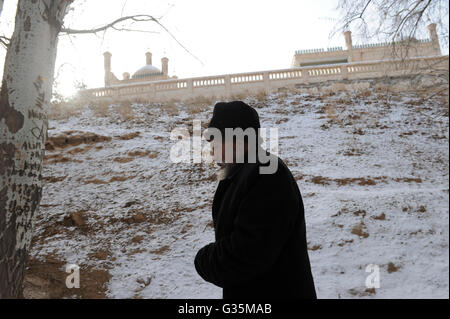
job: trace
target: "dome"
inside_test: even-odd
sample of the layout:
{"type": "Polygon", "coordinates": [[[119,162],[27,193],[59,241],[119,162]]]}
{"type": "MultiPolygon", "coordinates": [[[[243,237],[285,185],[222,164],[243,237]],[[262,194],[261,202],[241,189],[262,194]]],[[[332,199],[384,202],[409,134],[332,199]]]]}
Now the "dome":
{"type": "Polygon", "coordinates": [[[162,74],[161,70],[156,67],[152,65],[149,64],[142,67],[135,72],[132,77],[135,78],[149,77],[150,76],[160,75],[162,74]]]}

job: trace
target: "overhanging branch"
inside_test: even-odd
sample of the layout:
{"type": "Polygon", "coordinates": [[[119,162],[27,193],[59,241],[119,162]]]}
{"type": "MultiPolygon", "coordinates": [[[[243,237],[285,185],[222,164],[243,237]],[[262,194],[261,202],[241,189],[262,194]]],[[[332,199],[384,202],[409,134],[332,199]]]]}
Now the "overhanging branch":
{"type": "Polygon", "coordinates": [[[135,15],[131,16],[127,16],[117,19],[112,22],[97,28],[89,29],[80,29],[62,28],[60,32],[60,33],[73,34],[93,34],[112,28],[117,24],[128,20],[137,21],[151,21],[155,22],[159,24],[159,22],[153,17],[149,15],[135,15]]]}
{"type": "Polygon", "coordinates": [[[95,34],[99,32],[105,31],[110,28],[119,31],[145,32],[153,33],[151,31],[137,30],[133,29],[121,28],[116,27],[117,24],[127,21],[142,22],[153,22],[159,25],[163,30],[167,32],[171,38],[172,38],[188,53],[203,65],[203,62],[188,50],[166,27],[159,22],[159,20],[150,15],[133,15],[119,18],[109,23],[99,27],[91,29],[83,29],[61,28],[60,34],[95,34]]]}

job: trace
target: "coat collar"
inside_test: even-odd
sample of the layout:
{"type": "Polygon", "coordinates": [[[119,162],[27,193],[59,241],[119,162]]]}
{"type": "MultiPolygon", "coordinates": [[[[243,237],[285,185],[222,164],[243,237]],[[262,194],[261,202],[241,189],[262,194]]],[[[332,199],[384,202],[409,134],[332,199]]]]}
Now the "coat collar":
{"type": "Polygon", "coordinates": [[[230,169],[229,173],[227,175],[226,179],[232,180],[242,168],[244,166],[243,163],[235,163],[237,164],[233,164],[233,165],[230,169]]]}
{"type": "MultiPolygon", "coordinates": [[[[238,176],[239,171],[241,171],[243,167],[250,164],[245,162],[243,163],[234,163],[229,170],[224,180],[232,180],[237,174],[238,176]]],[[[257,157],[257,165],[261,165],[261,163],[257,157]]],[[[265,150],[262,151],[266,152],[266,156],[267,155],[271,154],[265,150]]]]}

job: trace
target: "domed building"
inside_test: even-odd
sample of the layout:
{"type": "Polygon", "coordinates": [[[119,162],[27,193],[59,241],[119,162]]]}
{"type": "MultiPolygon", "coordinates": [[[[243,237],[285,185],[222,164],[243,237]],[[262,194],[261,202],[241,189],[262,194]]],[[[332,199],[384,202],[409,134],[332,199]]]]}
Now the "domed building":
{"type": "Polygon", "coordinates": [[[130,76],[130,73],[126,72],[123,73],[123,79],[121,80],[118,79],[111,70],[111,59],[112,55],[109,51],[104,53],[105,86],[106,87],[113,85],[119,84],[123,84],[141,82],[147,82],[163,80],[174,78],[178,78],[175,76],[170,77],[168,74],[168,63],[169,59],[166,57],[161,58],[161,69],[157,68],[156,66],[152,65],[152,52],[146,52],[145,55],[146,59],[145,60],[146,64],[140,68],[130,76]]]}

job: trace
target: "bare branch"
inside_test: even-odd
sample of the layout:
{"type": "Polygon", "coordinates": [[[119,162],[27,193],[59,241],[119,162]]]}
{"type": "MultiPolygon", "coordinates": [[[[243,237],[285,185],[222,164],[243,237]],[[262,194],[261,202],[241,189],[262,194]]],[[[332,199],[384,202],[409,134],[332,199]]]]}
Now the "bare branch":
{"type": "Polygon", "coordinates": [[[363,18],[362,17],[367,9],[367,8],[371,2],[373,0],[369,0],[364,7],[359,16],[359,18],[363,18]]]}
{"type": "MultiPolygon", "coordinates": [[[[131,16],[127,16],[119,18],[105,25],[96,28],[90,29],[83,29],[83,30],[67,28],[62,28],[60,33],[65,34],[95,34],[104,31],[105,33],[108,29],[112,29],[120,31],[137,31],[135,30],[124,30],[127,28],[119,28],[121,29],[115,27],[116,25],[125,21],[144,22],[153,22],[159,25],[164,31],[168,33],[171,38],[172,38],[188,53],[203,65],[203,62],[192,53],[171,33],[164,25],[159,22],[159,20],[150,15],[133,15],[131,16]]],[[[149,31],[145,31],[141,30],[140,32],[151,32],[149,31]]]]}
{"type": "Polygon", "coordinates": [[[121,12],[121,16],[123,16],[123,13],[125,9],[126,3],[127,5],[127,0],[125,0],[123,4],[121,12]]]}
{"type": "Polygon", "coordinates": [[[341,13],[341,18],[339,22],[332,33],[333,37],[337,32],[347,30],[351,25],[353,30],[359,31],[362,36],[367,39],[384,35],[394,42],[398,36],[413,38],[421,27],[426,23],[437,23],[439,31],[446,30],[445,34],[440,36],[448,43],[448,23],[444,22],[448,19],[448,4],[447,0],[339,0],[338,8],[341,13]]]}
{"type": "MultiPolygon", "coordinates": [[[[351,29],[357,36],[366,41],[376,39],[376,41],[389,41],[391,46],[390,50],[391,58],[403,61],[412,54],[416,54],[417,50],[418,34],[425,34],[425,25],[435,23],[439,32],[440,44],[447,48],[449,39],[448,24],[449,5],[448,0],[340,0],[337,8],[340,12],[340,19],[330,36],[336,35],[338,31],[344,31],[351,29]]],[[[427,64],[422,66],[414,64],[407,66],[417,72],[417,78],[425,75],[432,76],[437,88],[443,87],[448,89],[448,71],[439,64],[427,64]]]]}
{"type": "Polygon", "coordinates": [[[8,49],[10,41],[10,39],[4,36],[0,36],[0,43],[3,47],[4,46],[5,49],[8,49]]]}
{"type": "Polygon", "coordinates": [[[138,21],[134,19],[140,18],[144,19],[139,21],[150,21],[157,22],[157,20],[151,16],[149,15],[134,15],[132,16],[127,16],[119,18],[110,23],[107,24],[100,27],[95,28],[91,29],[80,29],[62,28],[60,32],[60,33],[71,34],[94,34],[102,31],[106,31],[107,29],[111,28],[117,24],[127,20],[131,20],[138,21]]]}
{"type": "Polygon", "coordinates": [[[418,11],[415,11],[418,6],[422,3],[423,3],[423,0],[418,0],[415,4],[412,9],[405,9],[400,12],[405,11],[407,11],[405,15],[398,24],[395,30],[392,35],[393,39],[394,40],[397,35],[402,33],[403,28],[404,28],[407,21],[413,18],[413,16],[418,15],[419,15],[414,25],[411,29],[409,34],[412,36],[416,33],[418,24],[421,20],[421,18],[424,12],[432,0],[428,0],[428,2],[424,8],[418,11]]]}
{"type": "Polygon", "coordinates": [[[160,34],[160,32],[156,31],[141,30],[137,29],[122,28],[114,27],[115,26],[111,27],[111,28],[117,31],[120,31],[135,32],[149,33],[156,34],[160,34]]]}
{"type": "Polygon", "coordinates": [[[181,43],[178,40],[168,29],[157,20],[155,22],[163,28],[180,46],[188,53],[203,65],[204,65],[203,62],[192,53],[181,43]]]}

